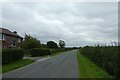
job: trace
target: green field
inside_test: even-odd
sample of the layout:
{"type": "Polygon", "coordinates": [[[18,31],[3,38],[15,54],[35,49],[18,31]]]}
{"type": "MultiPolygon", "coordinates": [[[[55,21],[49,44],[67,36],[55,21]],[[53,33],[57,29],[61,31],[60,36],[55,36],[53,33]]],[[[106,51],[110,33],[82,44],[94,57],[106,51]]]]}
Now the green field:
{"type": "Polygon", "coordinates": [[[79,68],[78,66],[79,70],[79,77],[82,78],[112,78],[114,77],[110,75],[102,69],[100,68],[92,62],[87,58],[80,54],[78,50],[77,55],[78,64],[79,68]]]}

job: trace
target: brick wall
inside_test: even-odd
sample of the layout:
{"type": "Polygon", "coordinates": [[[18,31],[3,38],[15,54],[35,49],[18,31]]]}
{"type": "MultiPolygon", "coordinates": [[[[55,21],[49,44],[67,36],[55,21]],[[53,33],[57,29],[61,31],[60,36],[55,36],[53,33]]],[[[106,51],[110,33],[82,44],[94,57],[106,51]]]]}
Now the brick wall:
{"type": "MultiPolygon", "coordinates": [[[[22,39],[20,38],[12,36],[6,35],[6,39],[4,40],[2,40],[2,47],[17,47],[17,48],[21,47],[22,43],[22,39]],[[12,45],[15,43],[15,46],[12,45]],[[18,40],[20,39],[20,41],[18,40]]],[[[1,42],[0,44],[1,46],[1,42]]]]}

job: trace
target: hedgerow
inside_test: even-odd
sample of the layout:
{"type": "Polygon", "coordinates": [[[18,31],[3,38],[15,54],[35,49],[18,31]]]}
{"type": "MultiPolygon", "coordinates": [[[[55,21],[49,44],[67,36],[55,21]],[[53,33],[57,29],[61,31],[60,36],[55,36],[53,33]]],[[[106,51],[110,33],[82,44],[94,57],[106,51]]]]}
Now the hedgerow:
{"type": "Polygon", "coordinates": [[[2,49],[2,64],[5,64],[13,62],[17,60],[18,60],[22,59],[24,55],[23,56],[24,51],[21,49],[2,49]]]}
{"type": "Polygon", "coordinates": [[[51,55],[51,51],[49,49],[45,49],[33,48],[35,49],[31,49],[30,53],[32,57],[38,56],[51,55]]]}
{"type": "Polygon", "coordinates": [[[65,49],[52,49],[52,54],[65,51],[65,49]]]}
{"type": "Polygon", "coordinates": [[[66,48],[68,49],[64,48],[62,49],[60,48],[56,49],[46,48],[34,48],[30,50],[30,53],[32,57],[39,56],[50,55],[56,53],[65,51],[72,50],[72,48],[66,48]]]}
{"type": "Polygon", "coordinates": [[[95,47],[90,46],[92,47],[87,46],[82,48],[80,48],[80,53],[85,56],[89,58],[95,63],[99,66],[102,67],[108,72],[113,75],[117,77],[119,77],[120,73],[120,53],[118,52],[118,48],[120,47],[116,46],[101,46],[97,45],[99,46],[93,46],[95,47]]]}

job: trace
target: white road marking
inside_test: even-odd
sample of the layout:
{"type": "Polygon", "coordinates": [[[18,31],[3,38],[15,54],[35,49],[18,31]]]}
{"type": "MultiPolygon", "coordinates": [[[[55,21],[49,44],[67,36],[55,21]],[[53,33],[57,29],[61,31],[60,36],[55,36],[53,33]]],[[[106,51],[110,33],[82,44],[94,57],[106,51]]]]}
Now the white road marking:
{"type": "Polygon", "coordinates": [[[48,58],[44,58],[36,61],[42,61],[50,58],[51,57],[46,57],[48,58]]]}

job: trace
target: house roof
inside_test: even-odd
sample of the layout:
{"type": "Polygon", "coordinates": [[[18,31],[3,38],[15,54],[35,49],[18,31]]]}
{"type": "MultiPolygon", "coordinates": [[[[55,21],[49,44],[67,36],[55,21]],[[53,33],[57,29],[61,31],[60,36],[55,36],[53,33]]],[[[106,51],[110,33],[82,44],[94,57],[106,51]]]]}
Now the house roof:
{"type": "Polygon", "coordinates": [[[10,31],[10,30],[3,28],[0,27],[0,33],[12,36],[22,38],[21,36],[20,36],[16,33],[10,31]]]}

